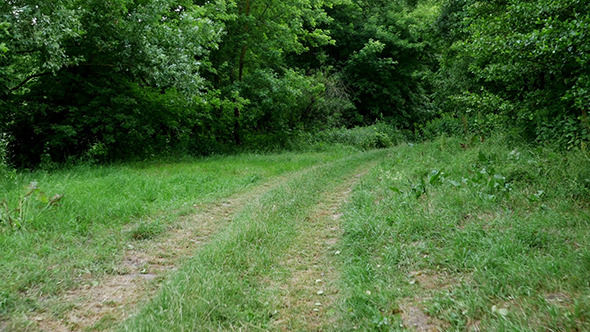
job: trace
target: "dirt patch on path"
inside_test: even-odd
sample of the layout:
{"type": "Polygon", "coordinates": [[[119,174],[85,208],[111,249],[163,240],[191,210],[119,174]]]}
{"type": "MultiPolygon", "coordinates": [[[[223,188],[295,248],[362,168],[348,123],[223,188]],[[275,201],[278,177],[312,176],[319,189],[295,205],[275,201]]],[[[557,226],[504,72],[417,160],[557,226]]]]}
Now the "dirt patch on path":
{"type": "Polygon", "coordinates": [[[147,301],[157,290],[161,281],[174,271],[215,233],[230,223],[233,216],[247,204],[258,199],[266,192],[286,181],[287,177],[279,177],[263,184],[234,195],[215,203],[195,206],[196,211],[190,215],[181,217],[170,230],[152,240],[135,241],[124,253],[122,261],[116,268],[116,273],[101,278],[91,275],[83,276],[86,286],[69,291],[61,297],[48,300],[48,307],[68,308],[58,313],[45,312],[32,314],[28,320],[33,322],[37,330],[61,332],[79,331],[95,328],[100,330],[111,329],[134,312],[140,303],[147,301]]]}
{"type": "Polygon", "coordinates": [[[286,271],[287,279],[280,284],[276,281],[269,281],[273,288],[279,289],[281,306],[274,317],[273,328],[277,330],[288,331],[298,330],[315,331],[329,330],[336,322],[336,311],[333,307],[337,300],[339,290],[337,286],[339,268],[333,258],[340,253],[336,247],[341,237],[340,219],[343,215],[339,212],[356,183],[371,169],[374,164],[369,167],[351,177],[335,190],[323,194],[317,207],[300,227],[298,237],[280,269],[286,271]]]}
{"type": "Polygon", "coordinates": [[[413,331],[418,331],[423,332],[430,331],[434,332],[439,330],[437,326],[440,326],[440,323],[424,313],[419,307],[415,306],[411,306],[403,308],[402,315],[402,319],[404,323],[404,326],[408,328],[413,331]]]}

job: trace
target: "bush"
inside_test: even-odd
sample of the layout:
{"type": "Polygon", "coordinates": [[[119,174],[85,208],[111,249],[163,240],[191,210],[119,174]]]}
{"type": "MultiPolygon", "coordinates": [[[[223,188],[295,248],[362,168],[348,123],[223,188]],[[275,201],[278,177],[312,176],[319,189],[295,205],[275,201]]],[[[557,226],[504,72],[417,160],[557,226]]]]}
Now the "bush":
{"type": "Polygon", "coordinates": [[[536,140],[541,143],[549,143],[568,150],[584,149],[590,141],[590,129],[584,121],[580,119],[574,119],[570,117],[560,116],[560,117],[543,122],[536,130],[536,140]]]}
{"type": "Polygon", "coordinates": [[[434,76],[436,86],[435,103],[445,112],[470,117],[477,129],[470,132],[486,136],[497,128],[508,128],[512,133],[532,141],[555,143],[562,148],[571,149],[587,144],[588,136],[587,116],[590,94],[590,8],[585,1],[544,1],[540,0],[522,1],[511,0],[505,1],[449,0],[443,6],[436,26],[442,42],[440,68],[434,76]]]}
{"type": "Polygon", "coordinates": [[[405,140],[404,135],[397,129],[391,125],[383,123],[365,127],[345,128],[336,128],[320,131],[316,133],[308,133],[300,135],[297,139],[300,143],[295,145],[319,147],[323,145],[341,145],[350,146],[362,150],[385,148],[391,147],[400,143],[405,140]]]}
{"type": "Polygon", "coordinates": [[[431,140],[443,134],[450,136],[457,136],[459,137],[465,135],[468,124],[467,123],[467,119],[463,120],[451,115],[447,114],[443,114],[442,116],[434,119],[421,126],[420,130],[420,134],[423,139],[431,140]]]}

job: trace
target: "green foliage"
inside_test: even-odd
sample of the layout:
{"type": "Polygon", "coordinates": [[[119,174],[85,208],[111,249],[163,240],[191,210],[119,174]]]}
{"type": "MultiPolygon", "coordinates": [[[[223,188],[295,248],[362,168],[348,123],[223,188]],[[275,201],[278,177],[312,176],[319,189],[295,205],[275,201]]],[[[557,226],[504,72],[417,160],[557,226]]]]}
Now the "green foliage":
{"type": "Polygon", "coordinates": [[[3,175],[8,172],[9,168],[8,147],[9,142],[8,135],[5,134],[0,132],[0,175],[4,176],[3,175]]]}
{"type": "MultiPolygon", "coordinates": [[[[488,136],[501,129],[522,138],[554,143],[569,149],[583,149],[589,140],[590,68],[590,13],[582,0],[536,1],[416,0],[376,1],[323,0],[319,1],[216,0],[212,1],[160,0],[135,1],[131,0],[100,1],[54,0],[46,2],[27,0],[0,3],[0,131],[12,136],[8,149],[12,164],[22,168],[81,160],[99,162],[147,157],[168,152],[201,154],[222,153],[234,150],[284,148],[302,131],[313,132],[385,122],[430,138],[441,133],[488,136]]],[[[390,144],[386,142],[373,143],[369,140],[353,144],[365,147],[390,144]]]]}
{"type": "Polygon", "coordinates": [[[437,104],[444,110],[462,116],[479,119],[484,127],[513,127],[524,137],[545,141],[550,140],[568,148],[580,148],[582,142],[588,140],[587,110],[590,103],[590,87],[587,73],[590,72],[590,12],[586,3],[578,0],[542,1],[475,1],[453,0],[446,1],[436,26],[440,36],[444,37],[442,44],[440,68],[435,78],[437,90],[437,104]]]}
{"type": "MultiPolygon", "coordinates": [[[[508,199],[512,188],[511,184],[507,181],[506,177],[501,174],[497,173],[494,164],[490,158],[480,151],[478,158],[478,163],[473,164],[474,172],[467,178],[462,178],[462,183],[479,191],[478,196],[485,200],[489,200],[508,199]]],[[[452,184],[457,187],[461,187],[456,182],[452,184]]]]}
{"type": "Polygon", "coordinates": [[[18,166],[36,165],[45,156],[54,161],[63,161],[72,156],[100,160],[126,158],[148,154],[168,146],[180,145],[190,139],[190,130],[200,125],[201,116],[195,109],[204,82],[198,71],[207,64],[208,52],[217,45],[222,28],[208,18],[206,8],[169,0],[157,0],[141,4],[130,1],[103,2],[93,1],[83,6],[74,1],[58,1],[54,4],[3,3],[1,9],[9,23],[6,56],[0,59],[0,71],[5,72],[0,83],[3,95],[0,106],[7,111],[1,113],[2,129],[15,137],[10,147],[18,166]]]}
{"type": "Polygon", "coordinates": [[[4,40],[6,36],[10,35],[9,34],[8,29],[10,26],[10,24],[6,22],[0,22],[0,36],[1,40],[0,45],[0,58],[4,57],[5,55],[4,53],[8,52],[8,48],[4,40]]]}
{"type": "Polygon", "coordinates": [[[448,113],[443,113],[437,118],[433,119],[422,125],[419,132],[422,138],[430,140],[438,137],[442,135],[446,135],[451,136],[458,137],[468,134],[467,130],[469,129],[466,116],[463,119],[464,121],[448,113]]]}
{"type": "Polygon", "coordinates": [[[299,127],[316,100],[320,98],[323,88],[315,79],[298,68],[287,57],[301,55],[313,48],[331,43],[330,36],[318,26],[330,20],[323,9],[332,1],[273,1],[246,0],[223,2],[226,15],[219,17],[226,33],[221,40],[218,48],[211,56],[212,65],[206,73],[210,87],[220,100],[214,102],[216,109],[211,112],[213,122],[212,126],[218,137],[226,140],[230,139],[239,145],[252,140],[249,134],[255,137],[266,134],[282,134],[291,129],[299,127]],[[240,99],[247,101],[248,107],[244,108],[230,105],[240,99]]]}
{"type": "Polygon", "coordinates": [[[572,149],[580,149],[585,150],[590,140],[590,128],[586,122],[582,119],[579,120],[574,117],[569,117],[566,115],[561,115],[549,121],[542,122],[536,130],[536,136],[538,141],[546,144],[555,145],[571,150],[572,149]]]}
{"type": "Polygon", "coordinates": [[[405,138],[401,131],[390,125],[384,123],[380,123],[375,125],[363,127],[356,127],[351,129],[343,128],[337,128],[329,129],[313,133],[303,133],[296,140],[300,141],[295,145],[300,145],[306,148],[319,148],[331,145],[341,145],[353,147],[360,150],[368,150],[386,148],[399,144],[404,141],[405,138]]]}
{"type": "Polygon", "coordinates": [[[315,78],[307,76],[300,71],[287,70],[280,76],[269,70],[259,69],[244,79],[244,88],[243,93],[248,96],[249,104],[248,110],[243,115],[241,121],[245,129],[255,134],[260,133],[273,133],[288,132],[302,126],[302,120],[310,110],[315,100],[319,98],[324,89],[323,85],[319,84],[315,78]]]}
{"type": "Polygon", "coordinates": [[[331,63],[341,68],[349,86],[359,117],[349,117],[347,125],[369,124],[377,120],[386,119],[396,123],[399,128],[410,128],[429,114],[429,102],[426,93],[428,86],[423,77],[432,59],[432,51],[429,42],[424,39],[437,15],[437,6],[427,1],[408,3],[404,1],[393,1],[387,2],[370,0],[342,4],[329,11],[334,20],[329,26],[336,44],[327,48],[331,63]]]}
{"type": "Polygon", "coordinates": [[[351,123],[359,123],[362,119],[356,110],[355,104],[352,99],[352,92],[350,88],[346,83],[342,72],[334,72],[329,71],[317,73],[316,78],[324,87],[322,94],[317,98],[312,100],[313,105],[307,109],[302,118],[305,129],[313,132],[321,129],[341,127],[351,123]]]}

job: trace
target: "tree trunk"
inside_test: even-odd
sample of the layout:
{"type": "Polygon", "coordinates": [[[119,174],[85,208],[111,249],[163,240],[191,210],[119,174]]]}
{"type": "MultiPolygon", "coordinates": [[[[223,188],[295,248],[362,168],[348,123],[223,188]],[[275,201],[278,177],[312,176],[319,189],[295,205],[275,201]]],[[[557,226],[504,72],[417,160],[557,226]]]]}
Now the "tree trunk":
{"type": "MultiPolygon", "coordinates": [[[[247,42],[249,27],[247,22],[244,27],[244,34],[245,32],[244,42],[239,56],[238,71],[238,81],[241,82],[243,81],[243,75],[245,62],[245,58],[247,51],[247,42]]],[[[236,106],[234,110],[234,138],[235,144],[240,145],[242,144],[241,134],[240,121],[241,113],[239,107],[236,106]]],[[[250,14],[250,0],[246,0],[245,5],[244,13],[247,19],[250,14]]]]}

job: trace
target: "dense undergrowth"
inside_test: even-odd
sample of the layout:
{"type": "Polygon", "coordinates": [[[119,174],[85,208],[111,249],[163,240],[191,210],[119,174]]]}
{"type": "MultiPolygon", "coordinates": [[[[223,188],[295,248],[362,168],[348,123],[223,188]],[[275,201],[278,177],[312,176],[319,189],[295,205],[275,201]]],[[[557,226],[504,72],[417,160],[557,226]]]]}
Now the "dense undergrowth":
{"type": "Polygon", "coordinates": [[[360,150],[366,150],[388,148],[396,145],[406,140],[403,133],[392,125],[388,125],[384,123],[380,123],[375,125],[364,127],[358,127],[350,129],[344,128],[334,128],[321,131],[314,133],[302,133],[297,139],[300,146],[304,147],[321,148],[322,146],[341,145],[353,147],[360,150]]]}

